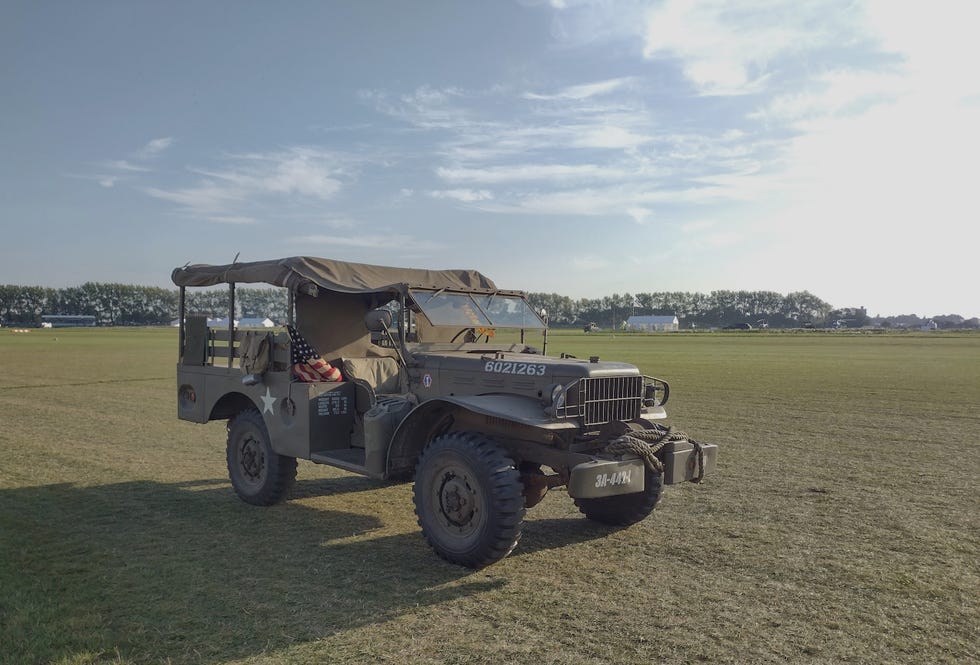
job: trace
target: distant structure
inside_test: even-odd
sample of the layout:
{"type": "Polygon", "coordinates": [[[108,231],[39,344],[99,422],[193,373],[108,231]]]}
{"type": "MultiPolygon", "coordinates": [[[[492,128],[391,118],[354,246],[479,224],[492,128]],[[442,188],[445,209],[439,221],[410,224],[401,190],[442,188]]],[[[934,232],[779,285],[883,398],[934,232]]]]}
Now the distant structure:
{"type": "MultiPolygon", "coordinates": [[[[234,327],[238,328],[255,327],[259,327],[270,328],[275,326],[275,322],[268,318],[262,318],[255,317],[251,318],[242,318],[234,321],[234,327]]],[[[207,323],[208,327],[221,328],[228,328],[228,320],[226,316],[225,318],[208,318],[207,323]]]]}
{"type": "Polygon", "coordinates": [[[263,318],[254,317],[250,318],[242,318],[236,323],[236,327],[263,327],[268,328],[275,327],[275,322],[268,318],[263,318]]]}
{"type": "Polygon", "coordinates": [[[93,315],[41,315],[41,328],[78,327],[95,327],[97,318],[93,315]]]}
{"type": "Polygon", "coordinates": [[[626,330],[651,332],[656,331],[675,331],[679,330],[679,322],[677,316],[649,315],[644,316],[630,316],[627,320],[625,326],[626,330]]]}

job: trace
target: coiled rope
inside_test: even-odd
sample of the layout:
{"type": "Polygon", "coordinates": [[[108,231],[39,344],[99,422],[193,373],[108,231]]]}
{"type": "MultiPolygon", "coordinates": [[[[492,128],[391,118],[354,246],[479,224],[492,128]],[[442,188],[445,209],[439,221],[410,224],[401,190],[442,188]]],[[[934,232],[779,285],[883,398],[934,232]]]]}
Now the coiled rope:
{"type": "Polygon", "coordinates": [[[605,452],[614,455],[632,454],[641,458],[646,466],[651,472],[662,474],[664,469],[663,464],[655,455],[669,443],[676,442],[686,442],[692,445],[697,461],[697,468],[695,476],[690,482],[701,483],[704,476],[704,452],[701,444],[683,432],[676,432],[670,427],[653,423],[652,428],[628,432],[611,441],[605,448],[605,452]]]}

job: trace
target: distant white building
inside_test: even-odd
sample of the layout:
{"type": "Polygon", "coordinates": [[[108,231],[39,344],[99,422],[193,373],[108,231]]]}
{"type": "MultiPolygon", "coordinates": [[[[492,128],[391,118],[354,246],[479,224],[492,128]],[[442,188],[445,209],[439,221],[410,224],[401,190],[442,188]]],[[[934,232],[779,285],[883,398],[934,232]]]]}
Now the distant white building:
{"type": "Polygon", "coordinates": [[[269,318],[261,318],[256,317],[252,318],[243,318],[236,322],[236,327],[263,327],[268,328],[275,327],[275,323],[269,318]]]}
{"type": "Polygon", "coordinates": [[[679,330],[679,322],[677,316],[653,315],[648,315],[644,316],[631,316],[626,322],[626,330],[653,332],[654,331],[675,331],[679,330]]]}
{"type": "MultiPolygon", "coordinates": [[[[261,318],[255,317],[253,318],[244,318],[239,320],[235,320],[234,324],[236,328],[245,327],[264,327],[266,328],[275,327],[275,322],[268,318],[261,318]]],[[[220,318],[209,318],[207,320],[207,326],[213,328],[227,328],[228,324],[228,317],[220,318]]],[[[171,327],[179,327],[179,319],[175,319],[170,322],[171,327]]]]}
{"type": "MultiPolygon", "coordinates": [[[[235,328],[256,327],[263,327],[267,328],[274,327],[275,323],[270,318],[262,318],[255,317],[251,318],[244,318],[234,321],[235,328]]],[[[228,319],[226,318],[208,319],[206,324],[210,327],[219,328],[228,328],[228,319]]]]}

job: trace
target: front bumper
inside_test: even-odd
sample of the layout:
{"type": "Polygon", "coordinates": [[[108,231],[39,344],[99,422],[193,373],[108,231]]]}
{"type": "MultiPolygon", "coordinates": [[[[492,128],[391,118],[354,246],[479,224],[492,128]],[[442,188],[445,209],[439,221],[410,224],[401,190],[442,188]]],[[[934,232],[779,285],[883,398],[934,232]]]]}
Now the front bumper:
{"type": "MultiPolygon", "coordinates": [[[[595,459],[572,467],[567,487],[569,495],[573,498],[596,498],[640,492],[645,489],[645,465],[643,460],[634,457],[621,460],[595,459]]],[[[657,455],[663,464],[663,484],[674,484],[695,480],[713,471],[716,462],[717,446],[713,444],[701,444],[703,465],[701,470],[697,451],[689,441],[669,442],[657,455]]]]}
{"type": "Polygon", "coordinates": [[[569,481],[567,486],[569,495],[573,498],[595,498],[640,492],[645,489],[645,465],[642,460],[636,458],[621,461],[613,460],[594,460],[580,464],[572,468],[569,481]]]}
{"type": "Polygon", "coordinates": [[[713,471],[716,462],[718,447],[714,444],[700,444],[703,455],[703,469],[699,470],[699,462],[697,451],[689,441],[677,441],[668,443],[658,455],[664,466],[663,480],[664,484],[676,484],[689,481],[695,481],[713,471]]]}

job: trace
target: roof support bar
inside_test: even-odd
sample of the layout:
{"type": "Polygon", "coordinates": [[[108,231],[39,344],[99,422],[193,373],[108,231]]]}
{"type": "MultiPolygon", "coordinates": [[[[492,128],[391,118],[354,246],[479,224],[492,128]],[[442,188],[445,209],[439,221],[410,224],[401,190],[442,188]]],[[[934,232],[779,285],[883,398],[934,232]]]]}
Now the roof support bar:
{"type": "Polygon", "coordinates": [[[179,343],[179,351],[178,362],[182,362],[184,353],[185,339],[185,331],[184,327],[185,319],[185,311],[186,305],[185,296],[186,286],[179,286],[178,309],[179,343]]]}
{"type": "Polygon", "coordinates": [[[229,283],[229,302],[230,308],[228,322],[228,328],[229,332],[228,345],[229,350],[228,355],[228,369],[232,368],[233,364],[234,356],[235,315],[235,282],[229,283]]]}

